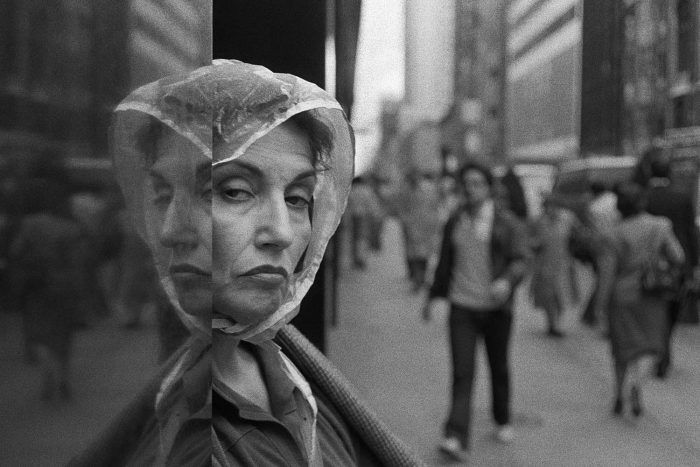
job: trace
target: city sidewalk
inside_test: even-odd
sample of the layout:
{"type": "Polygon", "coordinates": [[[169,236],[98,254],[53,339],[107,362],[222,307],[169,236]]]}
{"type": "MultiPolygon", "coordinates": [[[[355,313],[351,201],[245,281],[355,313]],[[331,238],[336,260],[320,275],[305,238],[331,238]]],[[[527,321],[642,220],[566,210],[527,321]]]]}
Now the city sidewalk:
{"type": "MultiPolygon", "coordinates": [[[[517,437],[511,445],[500,445],[492,436],[488,371],[481,351],[473,406],[472,465],[700,465],[700,412],[696,403],[700,392],[700,326],[681,326],[676,335],[675,366],[667,382],[651,381],[644,392],[645,415],[635,421],[629,417],[615,418],[610,414],[612,399],[612,379],[608,345],[597,333],[579,324],[573,313],[567,316],[565,339],[553,340],[544,335],[544,315],[530,308],[521,293],[516,312],[515,329],[511,349],[513,376],[513,421],[517,437]]],[[[401,256],[402,246],[397,223],[390,219],[384,232],[383,251],[369,259],[366,271],[352,270],[347,262],[341,269],[338,326],[329,332],[329,355],[390,427],[432,466],[451,463],[434,449],[441,437],[441,426],[447,413],[450,380],[445,313],[441,313],[426,324],[419,314],[425,296],[411,294],[401,256]]]]}

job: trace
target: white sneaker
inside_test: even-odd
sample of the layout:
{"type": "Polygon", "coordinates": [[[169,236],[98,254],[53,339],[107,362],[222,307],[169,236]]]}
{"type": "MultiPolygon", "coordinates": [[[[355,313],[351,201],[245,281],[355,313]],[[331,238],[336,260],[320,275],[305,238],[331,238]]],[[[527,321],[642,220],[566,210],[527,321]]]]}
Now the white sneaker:
{"type": "Polygon", "coordinates": [[[511,425],[507,424],[503,425],[497,427],[495,434],[495,438],[499,441],[507,444],[513,442],[515,438],[515,434],[513,429],[511,425]]]}
{"type": "Polygon", "coordinates": [[[469,453],[468,449],[463,448],[460,441],[454,437],[450,437],[442,440],[439,445],[439,449],[447,454],[460,461],[466,462],[469,457],[469,453]]]}

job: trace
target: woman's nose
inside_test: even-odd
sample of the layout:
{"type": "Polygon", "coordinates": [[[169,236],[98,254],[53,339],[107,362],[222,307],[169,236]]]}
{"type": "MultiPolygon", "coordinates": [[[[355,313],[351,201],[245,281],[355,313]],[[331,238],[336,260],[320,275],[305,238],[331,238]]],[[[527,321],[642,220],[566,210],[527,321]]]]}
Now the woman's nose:
{"type": "Polygon", "coordinates": [[[196,227],[193,221],[192,204],[184,197],[177,196],[172,199],[169,205],[166,212],[160,235],[160,241],[163,246],[170,248],[190,249],[197,246],[198,239],[196,227]]]}
{"type": "Polygon", "coordinates": [[[256,241],[258,247],[271,247],[281,250],[290,246],[293,241],[293,232],[292,221],[286,200],[282,197],[267,200],[262,206],[260,216],[256,241]]]}

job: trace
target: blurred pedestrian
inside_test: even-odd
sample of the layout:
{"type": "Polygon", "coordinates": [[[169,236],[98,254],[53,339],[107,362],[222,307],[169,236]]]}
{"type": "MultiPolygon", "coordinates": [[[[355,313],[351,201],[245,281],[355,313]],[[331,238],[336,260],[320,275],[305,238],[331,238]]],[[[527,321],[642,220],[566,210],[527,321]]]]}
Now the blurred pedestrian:
{"type": "Polygon", "coordinates": [[[347,210],[344,216],[345,224],[349,225],[351,233],[351,253],[354,268],[363,269],[366,267],[366,257],[370,233],[374,220],[382,216],[379,199],[373,189],[363,177],[358,176],[353,179],[350,193],[347,205],[347,210]]]}
{"type": "Polygon", "coordinates": [[[591,183],[591,191],[592,197],[585,207],[583,225],[577,225],[574,229],[574,235],[585,235],[589,244],[590,256],[590,264],[593,274],[593,282],[592,289],[582,315],[582,321],[586,324],[598,327],[602,335],[607,335],[607,308],[600,303],[599,278],[610,265],[609,256],[611,252],[611,239],[614,229],[620,220],[620,214],[617,208],[617,195],[602,183],[596,181],[591,183]]]}
{"type": "Polygon", "coordinates": [[[141,317],[145,309],[155,309],[158,302],[158,292],[159,288],[156,269],[150,261],[150,253],[146,245],[126,217],[122,215],[123,243],[120,256],[119,273],[117,281],[117,291],[115,299],[115,306],[123,320],[124,327],[128,329],[137,329],[141,323],[141,317]]]}
{"type": "Polygon", "coordinates": [[[429,174],[412,171],[407,175],[405,184],[399,195],[398,203],[399,207],[398,215],[404,235],[404,247],[406,263],[413,292],[419,292],[425,284],[429,260],[435,253],[437,247],[440,227],[440,203],[438,189],[429,174]]]}
{"type": "Polygon", "coordinates": [[[442,226],[452,214],[459,206],[461,202],[461,195],[460,190],[454,176],[449,174],[444,174],[440,176],[438,183],[439,213],[440,225],[442,226]]]}
{"type": "Polygon", "coordinates": [[[370,176],[368,183],[372,190],[373,199],[372,202],[372,209],[369,217],[367,233],[368,246],[371,251],[377,252],[381,250],[382,246],[382,237],[385,221],[388,214],[381,197],[382,190],[382,186],[385,182],[378,176],[370,176]]]}
{"type": "Polygon", "coordinates": [[[591,190],[593,197],[588,206],[588,214],[593,225],[600,231],[605,234],[610,234],[620,220],[620,214],[617,208],[617,195],[604,184],[600,182],[591,182],[591,190]]]}
{"type": "Polygon", "coordinates": [[[504,168],[503,174],[500,178],[500,184],[503,190],[502,196],[505,203],[505,207],[513,213],[523,221],[526,221],[528,217],[528,207],[524,189],[521,182],[512,165],[509,165],[504,168]]]}
{"type": "Polygon", "coordinates": [[[10,249],[10,255],[13,267],[14,285],[23,314],[25,337],[36,358],[42,373],[41,398],[47,400],[56,398],[71,399],[69,366],[73,336],[76,329],[81,325],[86,286],[85,269],[86,240],[80,224],[71,218],[66,187],[53,180],[34,179],[26,182],[27,189],[34,194],[37,211],[23,217],[10,249]]]}
{"type": "Polygon", "coordinates": [[[643,189],[634,182],[626,182],[617,189],[617,205],[622,218],[614,233],[616,271],[610,276],[601,276],[601,289],[604,295],[611,298],[609,310],[609,332],[615,379],[615,397],[613,409],[614,414],[621,414],[627,401],[631,405],[632,415],[639,416],[642,412],[641,397],[642,385],[650,364],[649,357],[662,355],[667,325],[665,310],[668,305],[666,296],[646,292],[643,287],[643,276],[648,268],[662,256],[674,264],[680,265],[684,257],[682,248],[673,233],[671,222],[666,218],[649,214],[643,210],[643,189]]]}
{"type": "Polygon", "coordinates": [[[85,192],[72,194],[70,202],[71,206],[71,215],[80,225],[88,245],[85,257],[86,278],[89,282],[86,286],[86,308],[83,314],[84,323],[88,325],[108,316],[110,312],[110,301],[107,295],[107,291],[100,280],[101,265],[105,263],[105,244],[109,238],[120,233],[120,229],[116,228],[111,217],[105,215],[107,208],[104,198],[99,193],[85,192]]]}
{"type": "Polygon", "coordinates": [[[514,290],[524,275],[529,254],[523,225],[513,214],[495,205],[493,194],[493,177],[488,169],[475,164],[467,164],[460,171],[459,180],[465,196],[465,203],[448,221],[444,229],[439,259],[429,297],[423,309],[423,317],[429,317],[437,298],[447,298],[450,303],[449,329],[452,360],[452,392],[450,412],[444,427],[444,437],[439,447],[451,456],[464,460],[469,455],[471,420],[471,401],[476,364],[476,346],[479,339],[483,339],[491,372],[492,412],[497,426],[496,437],[505,443],[514,438],[510,415],[511,387],[509,363],[509,347],[512,325],[512,302],[514,290]]]}
{"type": "Polygon", "coordinates": [[[577,221],[573,213],[565,208],[557,206],[552,197],[546,197],[543,203],[543,212],[533,226],[532,247],[536,254],[533,266],[532,280],[530,284],[531,295],[535,306],[544,309],[548,326],[547,335],[551,337],[564,337],[561,328],[561,320],[563,312],[578,296],[576,286],[573,261],[568,250],[568,246],[573,226],[577,221]]]}
{"type": "MultiPolygon", "coordinates": [[[[666,217],[671,221],[674,233],[683,248],[686,260],[683,267],[684,281],[689,282],[693,280],[698,264],[698,255],[699,251],[697,227],[695,223],[695,212],[691,195],[673,187],[670,180],[670,157],[657,148],[653,147],[647,151],[646,157],[650,162],[650,171],[651,177],[648,183],[648,200],[647,209],[650,214],[666,217]]],[[[656,371],[657,378],[665,378],[672,364],[672,335],[682,310],[682,306],[697,318],[697,304],[694,296],[686,296],[684,302],[679,295],[669,302],[666,313],[668,323],[663,352],[659,359],[656,371]]]]}

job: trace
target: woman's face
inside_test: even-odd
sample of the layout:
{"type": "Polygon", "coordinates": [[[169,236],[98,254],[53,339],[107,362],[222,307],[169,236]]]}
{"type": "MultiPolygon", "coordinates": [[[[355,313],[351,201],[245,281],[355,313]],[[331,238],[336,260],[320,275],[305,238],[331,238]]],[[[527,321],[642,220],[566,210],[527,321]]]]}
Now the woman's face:
{"type": "Polygon", "coordinates": [[[288,122],[279,126],[257,141],[240,157],[231,162],[215,167],[213,171],[213,185],[214,305],[216,312],[226,315],[238,323],[248,325],[258,323],[278,309],[286,295],[289,282],[309,242],[311,235],[310,209],[316,178],[311,149],[306,135],[292,123],[288,122]]]}
{"type": "Polygon", "coordinates": [[[158,260],[166,262],[167,272],[174,284],[178,299],[184,311],[209,322],[212,306],[211,260],[212,256],[211,213],[211,161],[188,140],[168,130],[159,141],[156,150],[156,160],[150,168],[146,189],[146,217],[149,236],[156,239],[161,247],[156,253],[165,254],[158,260]]]}
{"type": "Polygon", "coordinates": [[[470,169],[463,174],[462,183],[467,203],[472,206],[476,207],[480,206],[491,197],[491,189],[485,176],[481,171],[474,169],[470,169]]]}

